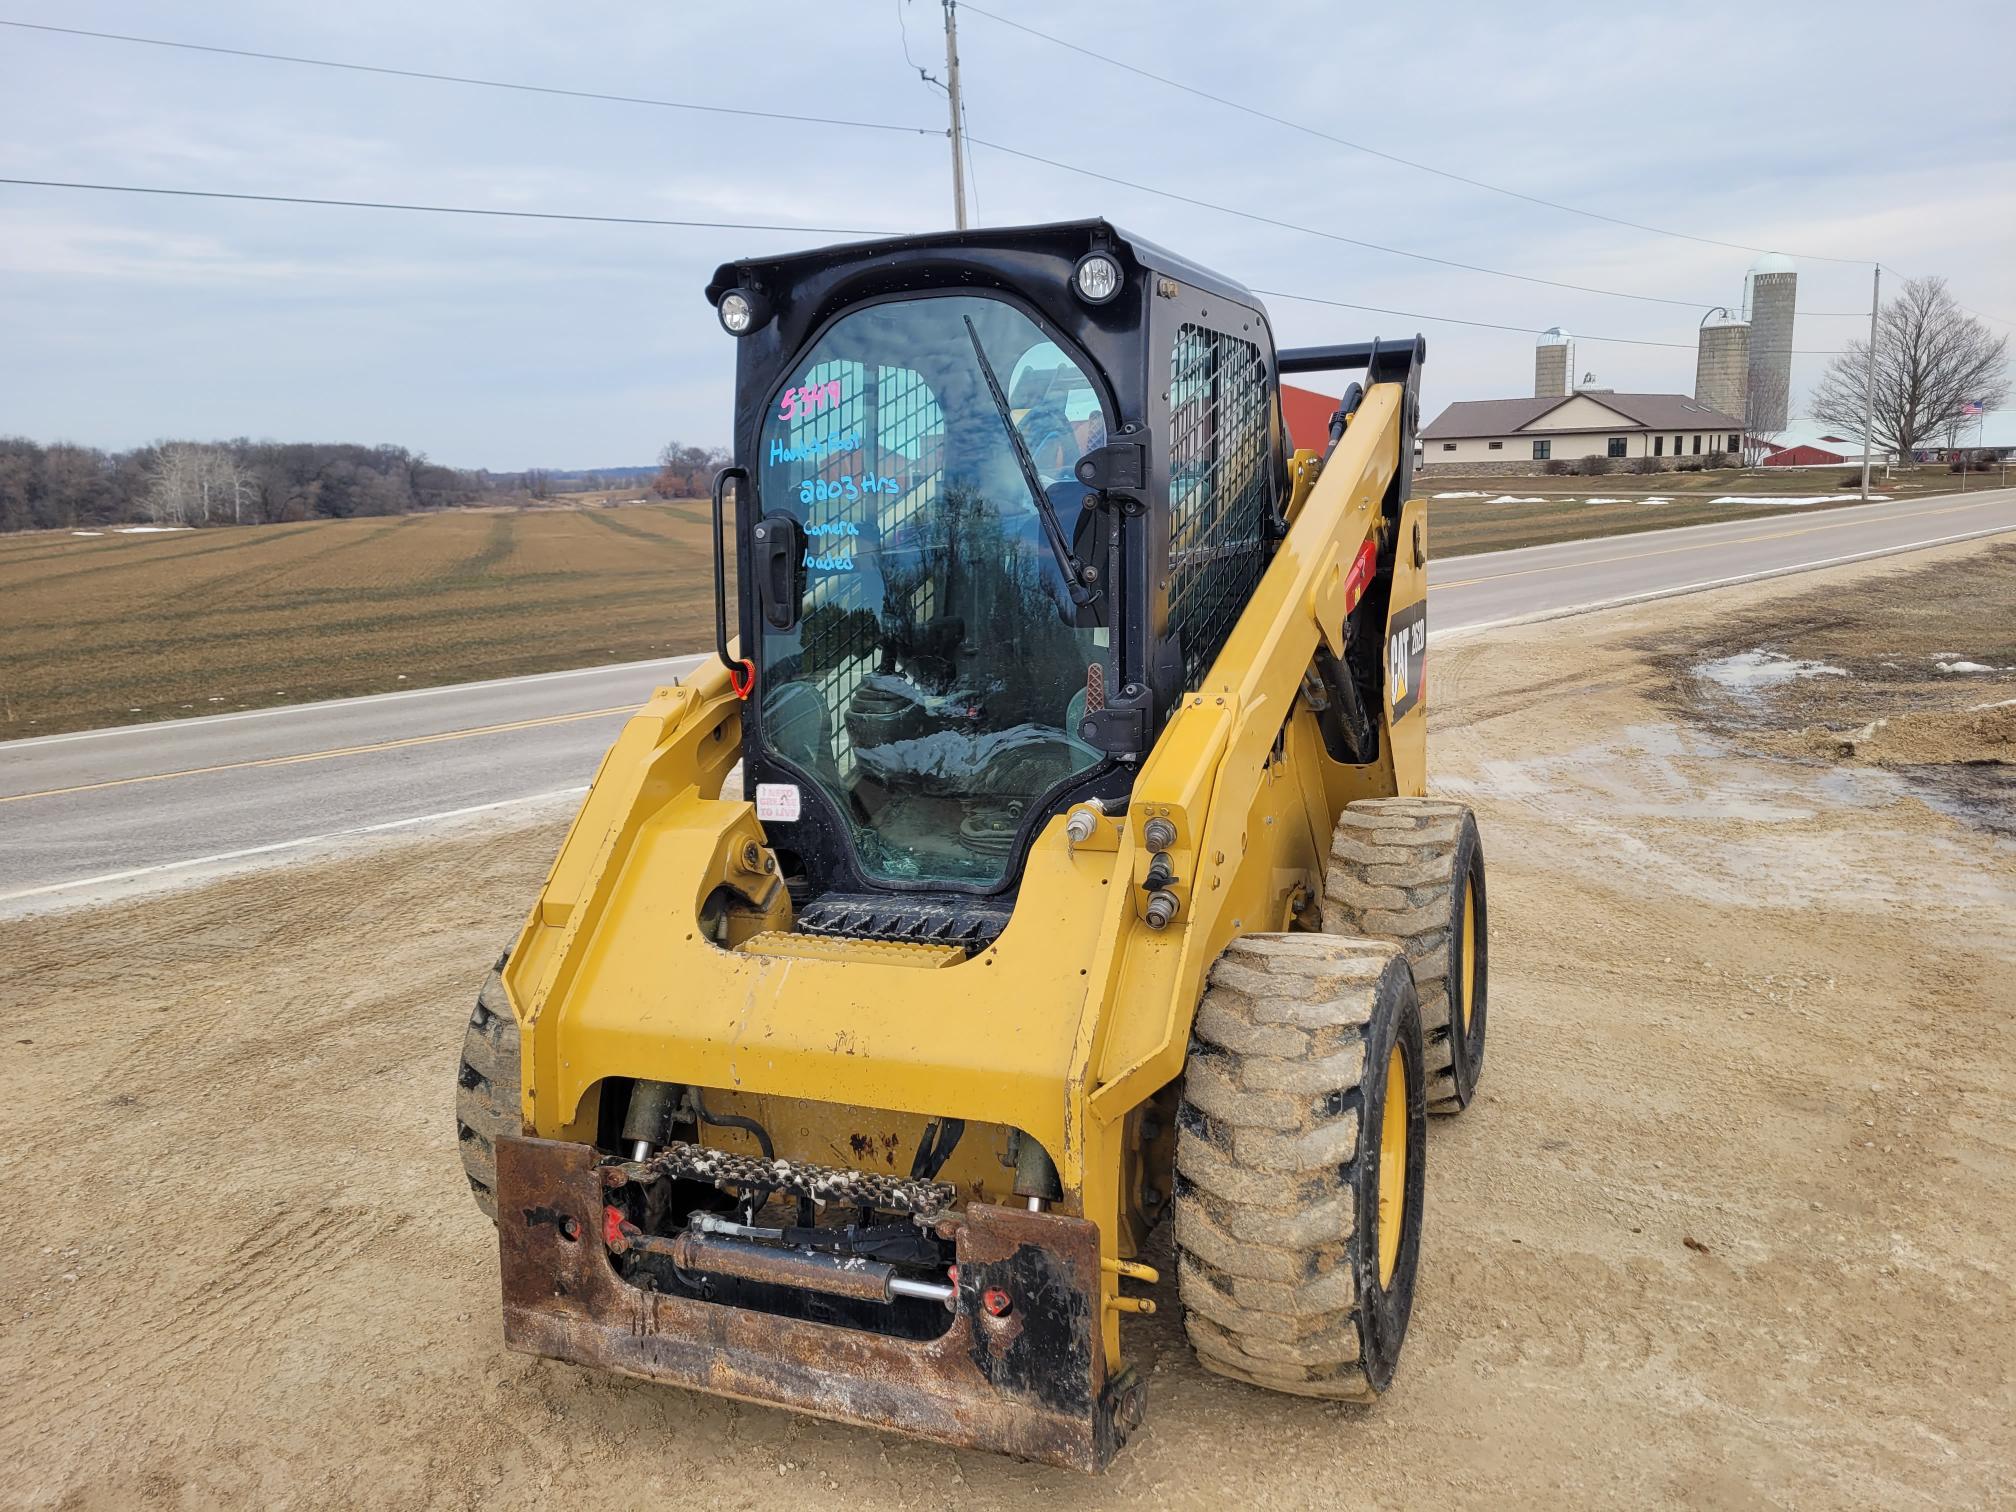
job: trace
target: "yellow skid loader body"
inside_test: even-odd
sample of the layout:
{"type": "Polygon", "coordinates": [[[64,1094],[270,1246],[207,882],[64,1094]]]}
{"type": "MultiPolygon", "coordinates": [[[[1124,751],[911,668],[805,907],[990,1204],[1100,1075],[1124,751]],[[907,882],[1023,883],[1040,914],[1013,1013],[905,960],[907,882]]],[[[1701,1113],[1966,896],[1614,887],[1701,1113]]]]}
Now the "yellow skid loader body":
{"type": "MultiPolygon", "coordinates": [[[[1186,694],[1141,765],[1124,818],[1093,812],[1090,837],[1072,844],[1060,813],[1030,849],[1009,925],[970,960],[954,948],[787,935],[791,909],[752,803],[720,793],[741,749],[741,704],[722,668],[710,662],[682,686],[659,688],[610,749],[510,956],[504,977],[521,1032],[524,1141],[594,1142],[606,1078],[642,1078],[701,1086],[725,1108],[753,1113],[774,1133],[780,1158],[886,1170],[915,1145],[927,1118],[953,1117],[977,1126],[942,1174],[973,1204],[1015,1204],[1002,1154],[1011,1129],[1037,1140],[1055,1163],[1063,1195],[1039,1221],[1087,1220],[1097,1239],[1094,1383],[1122,1379],[1121,1313],[1148,1309],[1121,1292],[1124,1275],[1153,1275],[1130,1261],[1158,1194],[1138,1192],[1144,1107],[1182,1074],[1193,1014],[1212,963],[1235,936],[1288,929],[1321,892],[1332,827],[1347,801],[1424,792],[1425,505],[1408,501],[1393,524],[1381,507],[1401,461],[1405,386],[1374,383],[1327,461],[1296,452],[1288,532],[1202,685],[1186,694]],[[1377,762],[1357,767],[1331,760],[1301,684],[1320,644],[1343,654],[1346,616],[1370,576],[1366,547],[1392,546],[1388,683],[1377,762]],[[1144,824],[1158,817],[1174,825],[1175,921],[1159,931],[1146,923],[1144,824]],[[711,938],[701,908],[724,885],[738,898],[724,939],[711,938]]],[[[781,1386],[761,1369],[629,1355],[563,1338],[521,1295],[519,1344],[837,1416],[932,1432],[916,1402],[781,1386]]],[[[948,1407],[942,1437],[1080,1465],[1103,1463],[1112,1446],[974,1426],[948,1407]]],[[[903,1341],[877,1341],[856,1368],[886,1371],[903,1341]]],[[[747,1154],[755,1147],[739,1130],[707,1128],[705,1142],[747,1154]]],[[[510,1215],[504,1233],[508,1330],[514,1309],[510,1215]]],[[[521,1152],[500,1153],[509,1206],[511,1172],[530,1172],[521,1152]]]]}

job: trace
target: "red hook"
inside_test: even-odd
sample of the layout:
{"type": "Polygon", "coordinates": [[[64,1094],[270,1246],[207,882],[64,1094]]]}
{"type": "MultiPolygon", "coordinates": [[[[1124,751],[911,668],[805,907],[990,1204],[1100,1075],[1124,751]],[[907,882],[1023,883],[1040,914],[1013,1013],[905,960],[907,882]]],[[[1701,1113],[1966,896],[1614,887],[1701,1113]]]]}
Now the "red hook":
{"type": "Polygon", "coordinates": [[[756,682],[757,672],[756,664],[752,660],[744,658],[736,665],[729,667],[731,687],[738,698],[745,701],[750,697],[756,682]]]}

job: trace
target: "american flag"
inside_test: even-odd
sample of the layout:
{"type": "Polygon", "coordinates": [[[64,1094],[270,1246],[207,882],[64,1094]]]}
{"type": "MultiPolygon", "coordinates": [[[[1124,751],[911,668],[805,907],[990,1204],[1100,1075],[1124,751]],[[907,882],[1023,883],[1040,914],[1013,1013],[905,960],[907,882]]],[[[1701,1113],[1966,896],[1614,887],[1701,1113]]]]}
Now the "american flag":
{"type": "Polygon", "coordinates": [[[1981,401],[1969,401],[1961,405],[1961,416],[1970,418],[1983,416],[1984,406],[1981,401]]]}

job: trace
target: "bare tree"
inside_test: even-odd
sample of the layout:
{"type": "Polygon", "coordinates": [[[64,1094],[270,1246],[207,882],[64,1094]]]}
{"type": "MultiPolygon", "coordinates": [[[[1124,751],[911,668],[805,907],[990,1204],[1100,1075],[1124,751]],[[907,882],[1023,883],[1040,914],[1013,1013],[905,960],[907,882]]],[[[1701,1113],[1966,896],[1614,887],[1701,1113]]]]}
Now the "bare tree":
{"type": "Polygon", "coordinates": [[[1789,410],[1789,374],[1775,367],[1765,367],[1752,373],[1747,391],[1742,457],[1745,466],[1758,464],[1785,432],[1786,424],[1782,419],[1772,424],[1772,417],[1785,417],[1789,410]]]}
{"type": "MultiPolygon", "coordinates": [[[[2010,392],[2006,336],[1998,336],[1955,304],[1942,278],[1907,279],[1900,294],[1882,308],[1878,319],[1874,389],[1874,444],[1906,461],[1915,446],[1943,432],[1958,418],[1962,405],[1977,401],[1990,410],[2004,404],[2010,392]]],[[[1808,404],[1812,418],[1860,437],[1863,427],[1867,343],[1851,340],[1830,364],[1808,404]]]]}
{"type": "Polygon", "coordinates": [[[731,461],[731,454],[726,449],[689,445],[674,441],[667,444],[659,454],[660,471],[650,484],[651,490],[661,498],[690,498],[704,495],[714,472],[731,461]]]}
{"type": "Polygon", "coordinates": [[[148,475],[146,507],[151,519],[162,524],[207,524],[224,517],[242,524],[246,506],[256,499],[255,477],[228,447],[169,442],[159,447],[148,475]]]}
{"type": "Polygon", "coordinates": [[[159,446],[148,469],[145,505],[149,517],[155,524],[178,525],[190,523],[200,504],[200,492],[197,482],[196,448],[182,443],[169,443],[159,446]]]}

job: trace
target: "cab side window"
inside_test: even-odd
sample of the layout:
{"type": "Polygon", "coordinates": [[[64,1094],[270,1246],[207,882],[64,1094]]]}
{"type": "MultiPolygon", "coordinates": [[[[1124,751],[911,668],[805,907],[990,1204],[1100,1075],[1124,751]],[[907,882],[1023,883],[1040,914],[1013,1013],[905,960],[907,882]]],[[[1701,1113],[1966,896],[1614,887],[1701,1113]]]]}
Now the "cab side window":
{"type": "Polygon", "coordinates": [[[1182,650],[1186,688],[1198,687],[1269,563],[1274,543],[1269,530],[1272,482],[1266,365],[1256,344],[1197,324],[1183,324],[1174,338],[1170,391],[1168,612],[1170,628],[1182,650]]]}

